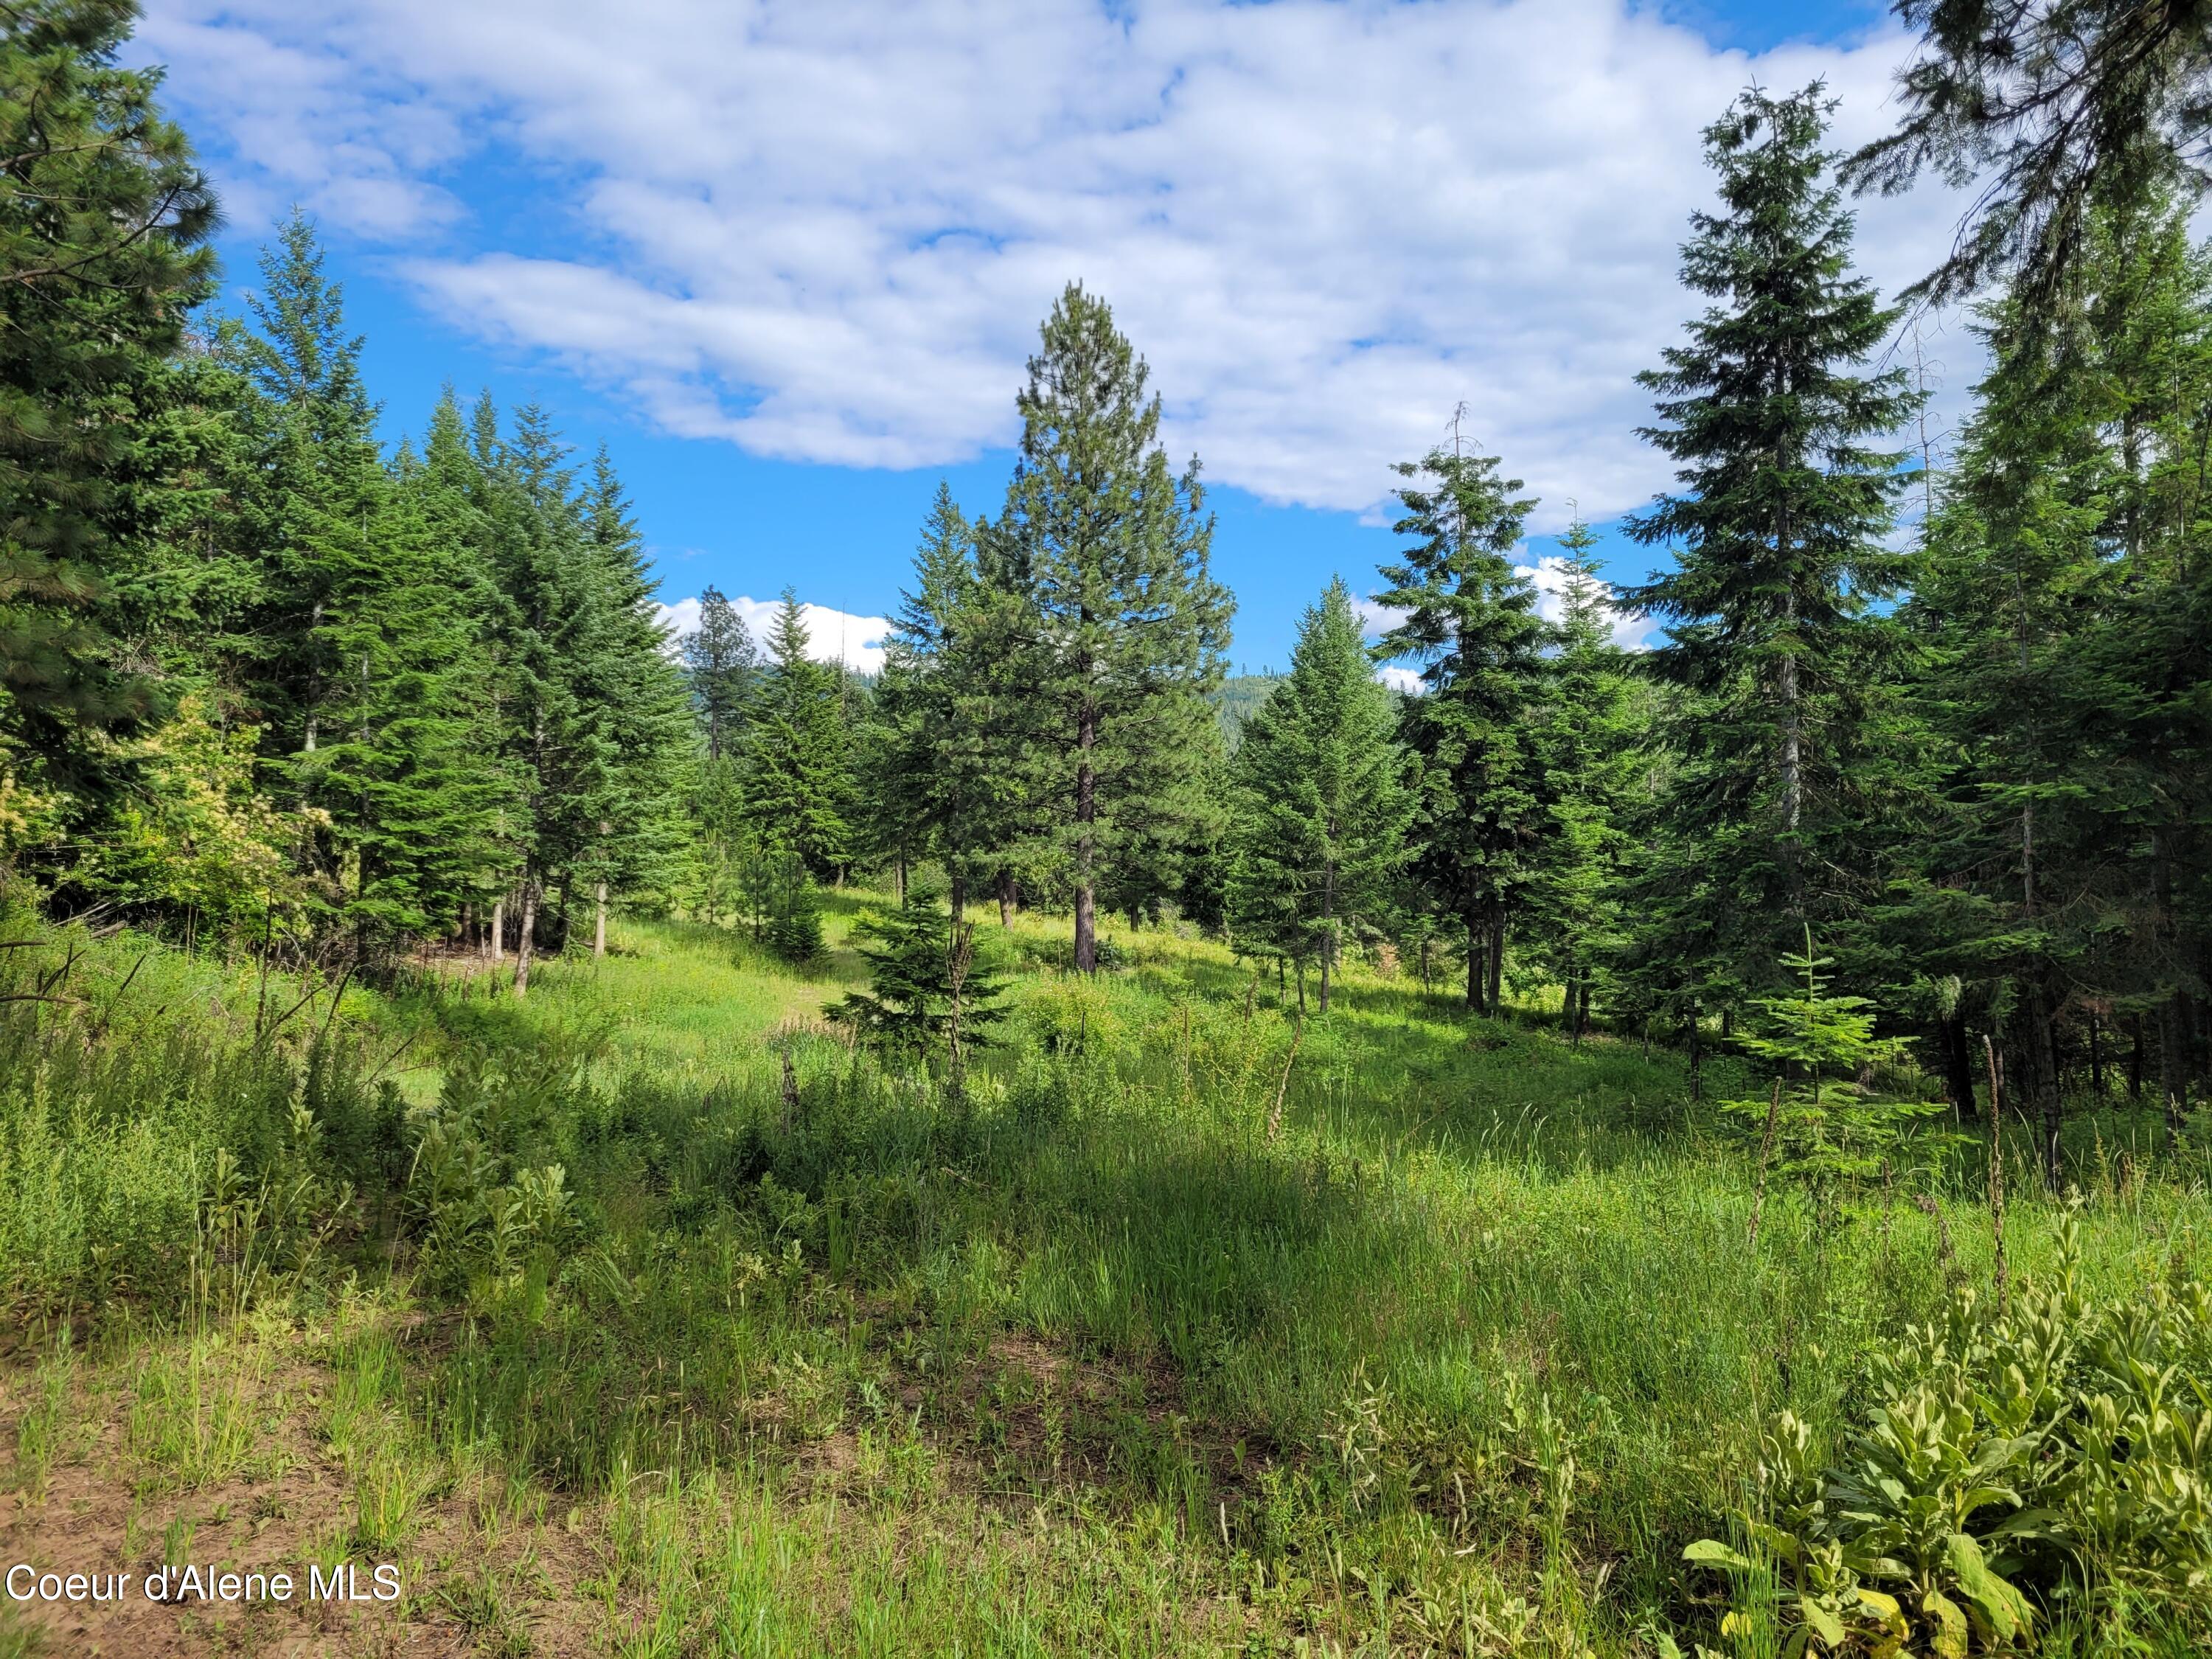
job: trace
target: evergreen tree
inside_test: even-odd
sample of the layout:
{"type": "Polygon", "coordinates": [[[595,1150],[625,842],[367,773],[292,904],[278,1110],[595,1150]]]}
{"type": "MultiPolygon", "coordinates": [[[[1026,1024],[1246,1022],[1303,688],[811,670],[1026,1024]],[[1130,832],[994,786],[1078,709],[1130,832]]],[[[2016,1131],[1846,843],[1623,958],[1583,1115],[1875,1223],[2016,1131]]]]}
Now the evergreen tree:
{"type": "Polygon", "coordinates": [[[1855,755],[1870,734],[1863,691],[1880,682],[1884,624],[1868,607],[1897,593],[1907,572],[1905,556],[1883,545],[1903,479],[1897,454],[1867,448],[1866,439],[1893,430],[1915,406],[1901,370],[1863,376],[1854,368],[1881,344],[1896,317],[1850,269],[1852,221],[1826,177],[1830,157],[1820,147],[1829,106],[1818,83],[1787,98],[1747,91],[1705,134],[1707,155],[1718,177],[1721,211],[1696,214],[1682,268],[1685,283],[1716,301],[1642,382],[1656,394],[1662,423],[1641,433],[1675,460],[1682,489],[1627,525],[1637,541],[1674,550],[1676,568],[1621,591],[1622,603],[1668,624],[1667,642],[1646,659],[1653,672],[1684,694],[1668,735],[1677,756],[1671,796],[1680,842],[1696,848],[1694,863],[1659,913],[1677,938],[1696,942],[1705,975],[1759,984],[1806,922],[1848,912],[1851,793],[1871,781],[1855,755]]]}
{"type": "Polygon", "coordinates": [[[703,730],[709,762],[720,763],[739,745],[744,720],[761,666],[758,651],[742,616],[718,588],[710,584],[701,592],[699,627],[684,643],[683,656],[689,671],[691,697],[703,730]]]}
{"type": "Polygon", "coordinates": [[[941,1047],[957,1065],[963,1051],[988,1045],[990,1028],[1004,1018],[1002,978],[977,957],[972,927],[950,915],[942,892],[926,882],[912,882],[900,906],[888,915],[867,915],[854,928],[854,946],[870,968],[871,989],[850,994],[825,1010],[830,1018],[851,1028],[861,1038],[886,1048],[910,1053],[926,1060],[941,1047]]]}
{"type": "Polygon", "coordinates": [[[1233,766],[1240,796],[1231,823],[1228,906],[1242,939],[1258,940],[1293,960],[1318,962],[1321,1012],[1328,1009],[1334,970],[1346,936],[1381,921],[1395,892],[1412,810],[1389,694],[1375,680],[1349,591],[1340,578],[1304,615],[1289,672],[1245,726],[1233,766]]]}
{"type": "Polygon", "coordinates": [[[1178,479],[1157,442],[1160,401],[1146,394],[1148,371],[1099,299],[1071,284],[1048,317],[1018,405],[1024,422],[1018,463],[991,542],[988,579],[1027,599],[1036,634],[1029,700],[1036,730],[1032,798],[1048,803],[1074,892],[1074,963],[1084,973],[1097,969],[1096,909],[1101,883],[1112,881],[1132,909],[1180,884],[1182,857],[1206,821],[1202,781],[1221,738],[1206,696],[1219,680],[1233,601],[1207,571],[1212,520],[1206,514],[1195,463],[1178,479]]]}
{"type": "Polygon", "coordinates": [[[842,671],[811,660],[809,635],[794,592],[787,587],[767,634],[769,664],[754,717],[749,725],[744,765],[747,815],[766,846],[795,852],[816,879],[840,879],[854,851],[854,757],[842,671]]]}
{"type": "Polygon", "coordinates": [[[100,612],[112,556],[116,482],[141,441],[133,396],[179,347],[186,311],[210,289],[214,264],[204,240],[216,222],[216,204],[180,131],[163,118],[154,100],[158,76],[118,69],[114,59],[137,13],[127,0],[58,0],[0,14],[0,823],[47,786],[63,792],[100,791],[113,765],[106,735],[126,735],[160,711],[155,686],[122,665],[100,612]]]}
{"type": "Polygon", "coordinates": [[[588,882],[593,896],[593,955],[604,955],[610,890],[633,891],[667,884],[682,838],[681,811],[692,724],[682,672],[668,655],[668,635],[653,603],[659,583],[647,571],[643,544],[609,454],[599,449],[581,507],[587,628],[580,629],[568,665],[579,703],[599,711],[610,755],[584,807],[593,832],[571,876],[576,887],[588,882]]]}
{"type": "Polygon", "coordinates": [[[2188,246],[2185,214],[2155,198],[2104,215],[2089,228],[2070,296],[2057,312],[2029,317],[2016,296],[1984,308],[1992,365],[1938,508],[1905,620],[1930,659],[1921,694],[1946,747],[1943,810],[1911,860],[1884,925],[1921,982],[1960,988],[1935,1014],[1954,1098],[1971,1100],[1965,1023],[1978,1018],[2002,1042],[2008,1096],[2038,1122],[2047,1179],[2057,1183],[2064,1022],[2150,1017],[2170,1136],[2178,1137],[2187,1110],[2211,909],[2203,880],[2212,811],[2203,726],[2183,712],[2211,679],[2197,478],[2212,415],[2212,264],[2188,246]]]}
{"type": "Polygon", "coordinates": [[[1018,837],[1022,806],[1017,744],[1030,657],[1026,609],[1020,598],[982,582],[974,562],[975,533],[941,483],[916,557],[915,579],[892,621],[876,700],[871,780],[884,829],[878,838],[900,863],[933,855],[945,862],[953,918],[962,919],[973,881],[995,873],[1002,854],[1018,837]]]}
{"type": "Polygon", "coordinates": [[[1537,611],[1535,592],[1511,561],[1533,500],[1516,497],[1522,481],[1499,477],[1498,458],[1466,454],[1456,447],[1396,469],[1412,483],[1396,492],[1405,512],[1394,531],[1413,540],[1398,562],[1380,568],[1389,586],[1376,600],[1404,616],[1376,647],[1378,656],[1419,661],[1425,693],[1402,706],[1407,741],[1421,765],[1414,830],[1414,871],[1436,902],[1462,926],[1467,941],[1467,1003],[1479,1011],[1498,1004],[1510,911],[1529,878],[1529,858],[1540,822],[1532,718],[1547,672],[1544,654],[1552,633],[1537,611]]]}
{"type": "Polygon", "coordinates": [[[1610,592],[1591,554],[1597,538],[1578,515],[1559,543],[1565,550],[1556,648],[1539,722],[1545,812],[1531,898],[1540,960],[1564,988],[1564,1023],[1577,1041],[1589,1024],[1596,981],[1617,942],[1621,873],[1629,845],[1625,816],[1635,784],[1643,724],[1626,654],[1613,641],[1610,592]]]}
{"type": "Polygon", "coordinates": [[[259,331],[239,342],[253,398],[246,406],[250,434],[264,459],[258,499],[269,571],[262,659],[256,672],[285,776],[301,803],[325,815],[315,859],[324,902],[363,947],[416,934],[452,920],[488,860],[497,786],[478,763],[477,621],[465,607],[485,586],[471,571],[476,550],[445,540],[419,492],[425,470],[410,453],[402,455],[398,478],[383,467],[372,432],[374,416],[357,371],[361,340],[345,332],[341,289],[325,279],[313,225],[295,213],[264,258],[264,286],[252,303],[259,331]]]}

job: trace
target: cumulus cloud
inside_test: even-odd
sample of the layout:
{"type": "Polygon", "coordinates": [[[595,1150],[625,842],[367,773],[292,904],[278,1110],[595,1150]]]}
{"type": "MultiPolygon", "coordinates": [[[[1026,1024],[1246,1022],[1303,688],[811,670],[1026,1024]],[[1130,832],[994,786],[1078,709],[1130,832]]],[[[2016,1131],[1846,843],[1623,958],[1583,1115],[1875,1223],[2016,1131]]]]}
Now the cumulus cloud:
{"type": "MultiPolygon", "coordinates": [[[[1664,471],[1632,433],[1649,405],[1633,383],[1694,307],[1674,281],[1688,212],[1711,198],[1697,133],[1747,82],[1791,88],[1821,75],[1841,100],[1839,144],[1876,131],[1905,38],[1887,26],[1854,44],[1744,55],[1623,0],[1285,0],[1259,7],[1199,0],[924,0],[893,8],[786,0],[151,0],[142,45],[173,64],[169,95],[215,155],[236,215],[297,197],[346,231],[383,241],[424,304],[468,331],[561,362],[672,433],[730,441],[763,456],[893,468],[955,463],[1012,436],[1012,397],[1041,315],[1071,277],[1105,295],[1154,368],[1175,448],[1267,501],[1366,511],[1387,494],[1389,463],[1423,453],[1463,399],[1476,437],[1547,501],[1534,526],[1553,528],[1570,495],[1597,518],[1647,498],[1664,471]],[[531,180],[530,246],[496,246],[459,214],[472,155],[487,150],[531,180]]],[[[1928,269],[1948,240],[1954,206],[1928,192],[1864,205],[1866,264],[1891,289],[1928,269]]]]}
{"type": "MultiPolygon", "coordinates": [[[[891,627],[887,617],[859,616],[814,604],[801,604],[800,615],[809,637],[808,657],[821,663],[843,662],[856,672],[872,675],[880,672],[884,660],[884,638],[891,627]]],[[[676,641],[696,632],[700,625],[700,599],[695,596],[658,605],[659,619],[676,641]]],[[[739,595],[729,601],[757,642],[764,640],[769,625],[781,605],[777,599],[757,600],[739,595]]]]}
{"type": "MultiPolygon", "coordinates": [[[[1536,590],[1538,612],[1547,621],[1557,623],[1562,618],[1569,582],[1567,558],[1560,555],[1540,556],[1534,565],[1516,565],[1516,572],[1536,590]]],[[[1605,606],[1614,644],[1626,650],[1648,649],[1659,629],[1651,618],[1638,613],[1622,611],[1609,605],[1605,606]]]]}

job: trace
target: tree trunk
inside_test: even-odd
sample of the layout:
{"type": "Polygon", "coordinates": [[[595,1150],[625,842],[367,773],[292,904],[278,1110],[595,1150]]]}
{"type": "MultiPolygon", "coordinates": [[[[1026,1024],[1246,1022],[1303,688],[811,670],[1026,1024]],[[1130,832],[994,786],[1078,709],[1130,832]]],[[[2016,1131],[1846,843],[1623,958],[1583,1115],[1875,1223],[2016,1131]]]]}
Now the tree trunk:
{"type": "Polygon", "coordinates": [[[2128,1086],[2130,1101],[2139,1103],[2142,1096],[2144,1073],[2144,1032],[2142,1015],[2138,1012],[2129,1016],[2131,1042],[2128,1070],[2128,1086]]]}
{"type": "Polygon", "coordinates": [[[503,895],[495,902],[487,944],[487,955],[489,960],[495,963],[503,960],[505,919],[505,898],[503,895]]]}
{"type": "Polygon", "coordinates": [[[595,958],[602,958],[605,956],[607,919],[607,882],[603,878],[595,884],[595,927],[592,954],[595,958]]]}
{"type": "Polygon", "coordinates": [[[1079,717],[1078,739],[1079,756],[1076,781],[1076,814],[1077,823],[1074,963],[1077,972],[1095,974],[1097,963],[1094,879],[1096,801],[1096,776],[1091,758],[1097,738],[1097,709],[1087,699],[1079,717]]]}
{"type": "Polygon", "coordinates": [[[1334,860],[1325,860],[1323,868],[1323,929],[1321,954],[1319,987],[1319,1011],[1325,1015],[1329,1007],[1333,963],[1336,944],[1334,930],[1334,904],[1336,870],[1334,860]]]}
{"type": "Polygon", "coordinates": [[[2061,1188],[2060,1136],[2062,1106],[2057,1080],[2048,988],[2038,982],[2021,998],[2014,1018],[2014,1038],[2011,1047],[2016,1058],[2017,1081],[2011,1091],[2014,1099],[2035,1123],[2046,1186],[2055,1194],[2061,1188]]]}
{"type": "Polygon", "coordinates": [[[1485,936],[1482,921],[1479,916],[1471,916],[1467,919],[1468,947],[1466,1004],[1469,1009],[1479,1013],[1486,1012],[1485,988],[1486,981],[1483,959],[1483,940],[1485,936]]]}
{"type": "Polygon", "coordinates": [[[2160,1008],[2160,1069],[2161,1101],[2169,1151],[2177,1146],[2187,1115],[2193,1011],[2189,994],[2176,989],[2160,1008]]]}
{"type": "Polygon", "coordinates": [[[1489,944],[1487,952],[1487,1000],[1492,1012],[1503,1013],[1502,977],[1506,933],[1505,907],[1503,899],[1493,900],[1491,908],[1489,944]]]}
{"type": "Polygon", "coordinates": [[[1014,883],[1011,869],[1002,868],[997,873],[996,883],[998,901],[1002,927],[1011,927],[1014,906],[1014,883]]]}
{"type": "Polygon", "coordinates": [[[1973,1126],[1978,1121],[1973,1066],[1964,1017],[1954,1013],[1939,1019],[1939,1036],[1948,1087],[1959,1121],[1962,1125],[1973,1126]]]}
{"type": "Polygon", "coordinates": [[[2093,1011],[2088,1017],[2088,1051],[2093,1096],[2099,1105],[2102,1104],[2105,1093],[2100,1019],[2093,1011]]]}
{"type": "Polygon", "coordinates": [[[1692,1102],[1702,1102],[1702,1051],[1700,1012],[1693,1003],[1690,1008],[1687,1034],[1687,1046],[1691,1076],[1692,1102]]]}
{"type": "Polygon", "coordinates": [[[533,936],[539,887],[533,878],[526,877],[523,885],[521,908],[512,990],[517,999],[526,994],[533,949],[533,936]]]}

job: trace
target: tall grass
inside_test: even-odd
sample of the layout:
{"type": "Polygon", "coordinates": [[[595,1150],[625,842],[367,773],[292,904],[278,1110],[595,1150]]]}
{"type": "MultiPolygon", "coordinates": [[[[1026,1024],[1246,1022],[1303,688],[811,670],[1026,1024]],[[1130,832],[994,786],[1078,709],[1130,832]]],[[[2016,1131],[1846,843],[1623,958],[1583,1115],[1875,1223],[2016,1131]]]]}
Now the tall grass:
{"type": "MultiPolygon", "coordinates": [[[[812,1015],[854,971],[836,951],[811,980],[775,967],[728,933],[677,923],[624,926],[610,957],[551,963],[525,1002],[444,975],[331,1027],[255,1037],[247,969],[79,940],[73,1003],[0,1004],[0,1292],[20,1307],[93,1310],[186,1295],[222,1155],[273,1229],[286,1191],[313,1190],[344,1224],[293,1224],[266,1295],[327,1300],[346,1273],[384,1312],[349,1314],[325,1434],[354,1474],[354,1540],[398,1548],[458,1468],[487,1468],[608,1506],[604,1643],[628,1652],[1189,1651],[1307,1640],[1385,1651],[1648,1651],[1666,1629],[1715,1635],[1715,1610],[1680,1558],[1741,1501],[1768,1419],[1785,1408],[1832,1441],[1885,1345],[1993,1267],[1977,1164],[1954,1157],[1924,1188],[1771,1195],[1753,1249],[1751,1171],[1669,1056],[1599,1036],[1574,1048],[1535,1018],[1475,1019],[1403,982],[1352,977],[1292,1053],[1293,1012],[1216,946],[1154,933],[1120,941],[1127,967],[1093,982],[1060,973],[1056,939],[1025,922],[1001,946],[1024,966],[1005,1040],[951,1100],[927,1072],[881,1065],[825,1035],[812,1015]],[[412,1030],[404,1089],[379,1064],[412,1030]]],[[[2203,1277],[2211,1211],[2201,1164],[2160,1161],[2148,1118],[2080,1113],[2069,1158],[2083,1191],[2081,1274],[2096,1296],[2123,1300],[2154,1278],[2203,1277]]],[[[168,1413],[179,1481],[229,1455],[219,1402],[177,1358],[140,1390],[168,1413]]],[[[2056,1230],[2048,1200],[2014,1196],[2007,1243],[2016,1272],[2047,1265],[2056,1230]]],[[[35,986],[70,946],[45,932],[0,969],[35,986]]],[[[452,1593],[487,1630],[512,1623],[490,1589],[452,1593]]],[[[1726,1060],[1707,1062],[1706,1095],[1741,1091],[1726,1060]]]]}

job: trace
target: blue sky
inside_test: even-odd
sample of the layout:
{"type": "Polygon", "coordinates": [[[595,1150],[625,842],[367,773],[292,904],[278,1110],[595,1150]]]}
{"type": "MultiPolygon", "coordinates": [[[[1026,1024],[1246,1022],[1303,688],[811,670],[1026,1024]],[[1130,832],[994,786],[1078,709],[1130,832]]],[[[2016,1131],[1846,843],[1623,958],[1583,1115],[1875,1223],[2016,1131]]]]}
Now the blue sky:
{"type": "MultiPolygon", "coordinates": [[[[1219,517],[1215,567],[1240,598],[1235,664],[1282,663],[1299,612],[1335,573],[1364,592],[1387,551],[1388,465],[1435,442],[1462,399],[1475,437],[1544,497],[1528,556],[1540,562],[1572,496],[1603,525],[1664,483],[1664,468],[1630,434],[1644,406],[1632,383],[1689,310],[1671,275],[1686,213],[1705,198],[1695,132],[1748,79],[1792,86],[1822,74],[1844,100],[1842,136],[1871,133],[1903,43],[1877,3],[1603,0],[1295,0],[1231,8],[1197,0],[928,0],[893,11],[751,0],[150,0],[137,53],[171,66],[167,95],[222,185],[230,222],[221,246],[234,296],[275,217],[296,201],[321,223],[391,434],[419,429],[441,383],[545,405],[579,449],[605,441],[627,481],[672,605],[711,584],[760,600],[792,584],[809,603],[866,619],[893,605],[938,478],[973,512],[998,508],[1023,358],[1048,298],[1071,276],[1103,290],[1155,369],[1176,452],[1204,458],[1219,517]]],[[[1939,202],[1913,199],[1865,210],[1864,263],[1892,286],[1924,270],[1949,222],[1939,202]]],[[[1651,557],[1614,535],[1602,550],[1618,576],[1641,576],[1651,557]]]]}

